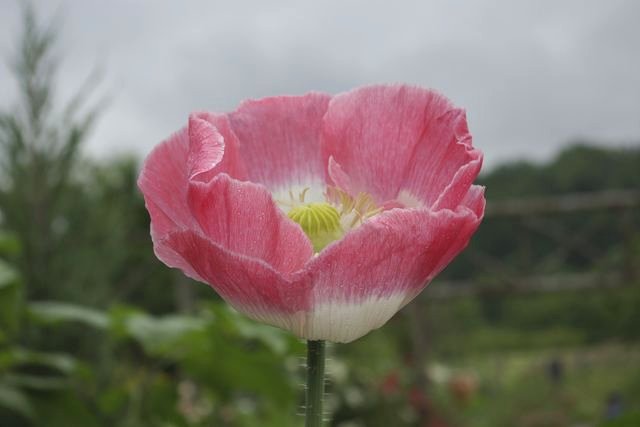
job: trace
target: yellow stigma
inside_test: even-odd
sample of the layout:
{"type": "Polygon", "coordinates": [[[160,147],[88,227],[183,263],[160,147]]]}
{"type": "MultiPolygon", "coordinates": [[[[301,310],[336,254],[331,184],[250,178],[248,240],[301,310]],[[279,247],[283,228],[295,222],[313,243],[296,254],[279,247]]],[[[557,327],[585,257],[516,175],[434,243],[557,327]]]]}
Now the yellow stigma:
{"type": "Polygon", "coordinates": [[[340,214],[334,207],[327,203],[311,203],[303,205],[297,206],[291,209],[288,214],[289,218],[298,223],[310,239],[316,252],[321,251],[325,246],[341,237],[342,231],[340,220],[340,214]]]}

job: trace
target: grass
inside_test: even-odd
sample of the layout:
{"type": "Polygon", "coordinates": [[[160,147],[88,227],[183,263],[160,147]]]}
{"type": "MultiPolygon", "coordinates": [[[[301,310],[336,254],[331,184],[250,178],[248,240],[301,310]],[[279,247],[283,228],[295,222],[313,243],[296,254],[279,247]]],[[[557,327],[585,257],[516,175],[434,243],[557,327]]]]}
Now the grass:
{"type": "Polygon", "coordinates": [[[450,381],[443,381],[433,387],[434,397],[440,408],[454,425],[476,427],[520,426],[524,427],[611,426],[640,425],[637,416],[640,405],[640,347],[617,344],[605,344],[596,347],[492,354],[459,359],[452,368],[452,373],[465,372],[477,378],[477,389],[467,402],[454,399],[450,389],[450,381]],[[603,422],[607,400],[614,391],[620,394],[625,409],[624,416],[607,423],[603,422]],[[563,368],[562,380],[556,383],[550,380],[548,365],[554,359],[561,361],[563,368]]]}

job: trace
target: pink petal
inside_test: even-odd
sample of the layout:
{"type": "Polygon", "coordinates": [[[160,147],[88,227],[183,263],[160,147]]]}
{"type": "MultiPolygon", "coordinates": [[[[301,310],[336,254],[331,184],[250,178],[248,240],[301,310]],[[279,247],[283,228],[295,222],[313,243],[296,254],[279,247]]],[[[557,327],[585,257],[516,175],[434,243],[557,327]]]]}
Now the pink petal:
{"type": "Polygon", "coordinates": [[[171,233],[181,229],[157,207],[153,201],[147,199],[146,206],[152,219],[151,224],[151,234],[154,252],[157,258],[164,262],[167,265],[181,269],[187,276],[199,281],[203,280],[196,272],[191,265],[170,247],[166,245],[166,236],[171,233]]]}
{"type": "Polygon", "coordinates": [[[189,228],[197,226],[186,203],[187,183],[188,176],[187,161],[189,154],[189,139],[187,128],[181,130],[159,145],[149,154],[143,166],[138,179],[138,185],[143,194],[151,217],[152,227],[157,235],[163,235],[175,230],[189,228]]]}
{"type": "Polygon", "coordinates": [[[250,181],[263,184],[271,190],[300,184],[304,185],[313,182],[325,182],[325,166],[321,159],[319,140],[323,116],[326,111],[330,96],[318,93],[311,93],[303,96],[284,96],[244,102],[237,110],[229,115],[232,130],[237,136],[240,142],[242,159],[247,168],[248,176],[250,181]]]}
{"type": "Polygon", "coordinates": [[[203,112],[190,115],[190,159],[193,163],[196,173],[191,175],[191,180],[196,180],[206,182],[210,180],[218,174],[224,172],[237,179],[244,180],[248,179],[246,168],[240,157],[240,144],[237,137],[231,128],[228,117],[224,114],[216,114],[203,112]],[[219,155],[220,151],[224,154],[220,159],[219,155]]]}
{"type": "MultiPolygon", "coordinates": [[[[328,164],[327,168],[328,174],[333,184],[339,188],[350,192],[350,190],[354,188],[354,185],[349,177],[342,168],[331,155],[328,160],[328,164]]],[[[355,191],[352,195],[357,195],[359,191],[355,191]]]]}
{"type": "Polygon", "coordinates": [[[189,229],[198,229],[198,225],[190,211],[186,201],[188,178],[187,160],[189,156],[189,143],[188,130],[184,128],[156,147],[149,155],[144,163],[138,179],[138,185],[144,196],[146,206],[151,218],[150,226],[155,255],[168,265],[180,268],[189,276],[197,280],[201,279],[189,263],[171,249],[162,243],[165,236],[178,230],[189,229]]]}
{"type": "Polygon", "coordinates": [[[188,230],[169,234],[163,243],[191,265],[195,272],[229,303],[239,311],[257,320],[290,330],[297,330],[301,314],[309,309],[309,286],[302,283],[293,284],[270,266],[260,260],[233,253],[205,237],[193,231],[188,230]]]}
{"type": "Polygon", "coordinates": [[[150,153],[142,167],[138,180],[138,185],[144,196],[151,218],[152,230],[158,237],[176,230],[189,229],[198,229],[198,224],[194,219],[187,202],[187,193],[190,179],[207,181],[217,174],[224,172],[241,179],[247,176],[237,154],[237,140],[229,128],[227,118],[205,114],[191,115],[189,127],[182,129],[160,144],[150,153]],[[217,123],[221,127],[215,127],[211,122],[217,123]]]}
{"type": "Polygon", "coordinates": [[[448,111],[437,118],[431,127],[428,143],[424,143],[417,145],[402,186],[406,190],[423,201],[426,206],[432,206],[436,209],[448,208],[455,209],[458,205],[479,173],[483,162],[483,154],[472,147],[472,138],[468,131],[465,111],[460,109],[454,109],[448,111]]]}
{"type": "Polygon", "coordinates": [[[193,180],[198,175],[209,171],[213,169],[219,164],[223,157],[225,148],[224,138],[212,124],[196,115],[192,115],[189,119],[189,135],[190,145],[187,165],[189,180],[193,180]]]}
{"type": "Polygon", "coordinates": [[[309,263],[307,269],[313,284],[313,313],[308,316],[305,337],[312,339],[325,339],[341,342],[351,341],[382,325],[422,290],[467,244],[480,223],[484,209],[483,189],[475,186],[465,201],[466,205],[454,211],[449,210],[433,211],[422,209],[395,209],[382,213],[348,234],[340,241],[328,247],[309,263]]]}
{"type": "Polygon", "coordinates": [[[393,85],[366,87],[339,95],[332,99],[326,114],[322,142],[324,159],[332,156],[344,174],[349,177],[351,188],[345,189],[353,194],[363,191],[372,194],[380,204],[396,198],[401,190],[408,190],[412,195],[421,199],[426,206],[431,206],[451,181],[459,169],[477,157],[469,152],[470,144],[463,112],[455,108],[448,99],[433,91],[415,87],[393,85]]]}
{"type": "Polygon", "coordinates": [[[433,210],[448,209],[454,209],[463,202],[464,198],[469,194],[472,184],[478,175],[482,165],[483,158],[481,152],[475,151],[476,158],[470,161],[459,169],[451,181],[438,197],[433,206],[433,210]]]}
{"type": "Polygon", "coordinates": [[[286,217],[273,201],[269,192],[262,186],[247,182],[242,182],[232,179],[227,174],[220,174],[208,183],[195,182],[190,185],[188,198],[191,212],[203,231],[204,235],[227,251],[263,261],[285,275],[301,268],[309,258],[313,257],[313,248],[308,238],[299,226],[286,217]]]}

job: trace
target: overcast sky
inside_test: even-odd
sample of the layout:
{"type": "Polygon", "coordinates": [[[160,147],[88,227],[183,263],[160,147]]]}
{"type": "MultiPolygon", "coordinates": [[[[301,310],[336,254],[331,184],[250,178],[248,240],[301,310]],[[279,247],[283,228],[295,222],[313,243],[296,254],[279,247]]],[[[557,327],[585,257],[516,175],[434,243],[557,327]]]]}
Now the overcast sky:
{"type": "MultiPolygon", "coordinates": [[[[109,156],[132,150],[145,155],[152,146],[186,123],[190,110],[232,110],[242,99],[281,94],[299,94],[312,90],[336,93],[369,83],[404,82],[436,88],[467,110],[475,145],[483,149],[488,167],[512,158],[546,159],[570,141],[585,138],[610,145],[628,145],[640,141],[640,0],[516,1],[512,0],[478,1],[278,1],[72,0],[34,0],[42,17],[61,16],[63,25],[59,45],[65,56],[58,91],[66,97],[97,64],[106,72],[102,88],[112,101],[86,147],[92,155],[109,156]]],[[[17,0],[0,0],[0,49],[6,59],[21,25],[17,0]]],[[[10,103],[14,90],[7,68],[0,69],[0,106],[10,103]]]]}

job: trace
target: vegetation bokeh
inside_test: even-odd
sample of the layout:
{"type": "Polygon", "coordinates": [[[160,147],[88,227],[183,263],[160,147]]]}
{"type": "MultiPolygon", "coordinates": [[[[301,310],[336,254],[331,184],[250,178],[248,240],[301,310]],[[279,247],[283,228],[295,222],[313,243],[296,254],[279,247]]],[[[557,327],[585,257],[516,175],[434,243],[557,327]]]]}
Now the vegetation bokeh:
{"type": "MultiPolygon", "coordinates": [[[[97,80],[91,74],[69,102],[61,105],[56,97],[56,28],[41,23],[27,6],[21,41],[10,64],[19,90],[13,107],[0,115],[0,426],[301,426],[304,343],[285,332],[249,320],[231,310],[205,285],[194,283],[161,264],[153,255],[146,209],[135,184],[140,158],[93,160],[82,154],[82,146],[106,104],[93,95],[97,80]]],[[[640,213],[640,149],[606,149],[578,142],[544,165],[520,162],[503,165],[482,176],[489,202],[486,220],[469,248],[424,293],[383,328],[351,344],[330,347],[327,413],[331,426],[353,427],[362,426],[640,426],[640,213]]]]}

